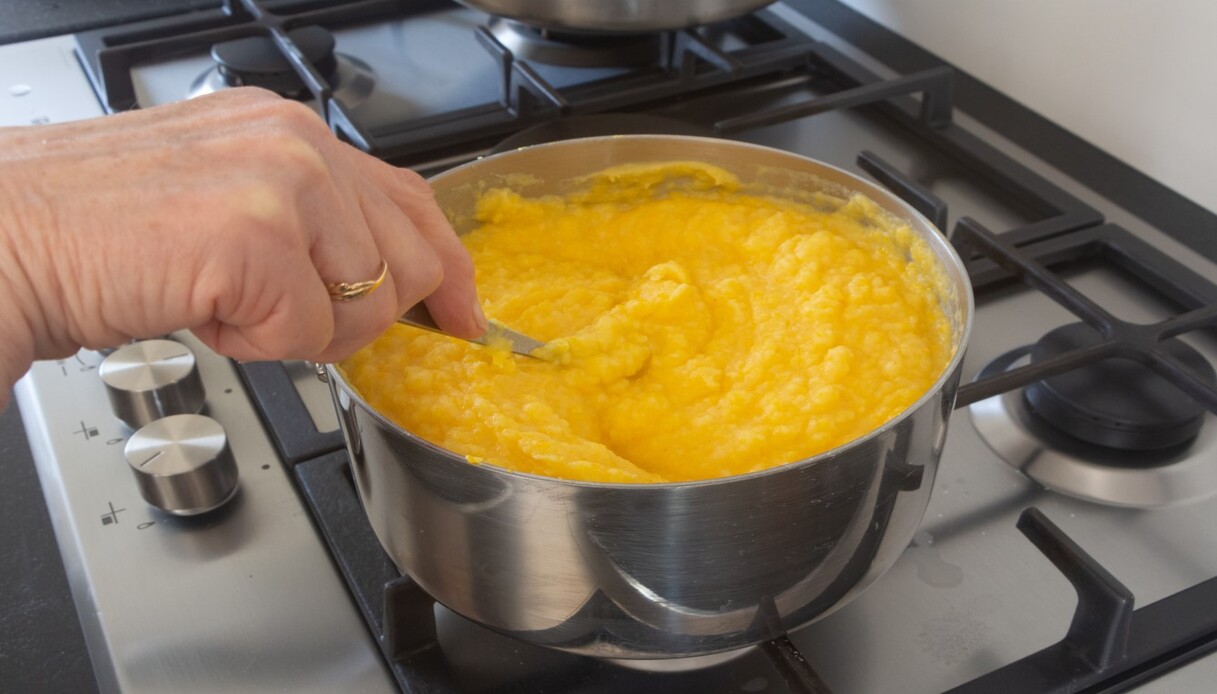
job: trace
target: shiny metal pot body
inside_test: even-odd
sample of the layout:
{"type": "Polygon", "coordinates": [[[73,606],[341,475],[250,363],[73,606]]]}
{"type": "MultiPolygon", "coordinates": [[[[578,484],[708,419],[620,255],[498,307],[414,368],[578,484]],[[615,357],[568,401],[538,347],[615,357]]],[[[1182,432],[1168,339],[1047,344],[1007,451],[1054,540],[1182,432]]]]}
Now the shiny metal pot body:
{"type": "Polygon", "coordinates": [[[926,508],[957,387],[973,309],[971,289],[958,256],[928,222],[886,191],[829,166],[778,150],[721,140],[662,136],[624,136],[560,142],[503,153],[453,170],[433,180],[438,199],[459,230],[467,229],[477,191],[508,184],[527,194],[561,191],[563,184],[616,163],[694,159],[722,166],[749,182],[778,189],[823,190],[839,195],[858,190],[909,222],[930,245],[947,279],[939,297],[954,326],[956,355],[933,388],[898,417],[864,437],[818,456],[758,473],[694,483],[631,485],[572,482],[511,472],[486,463],[474,465],[401,429],[373,410],[331,365],[326,369],[352,459],[354,479],[373,527],[390,558],[437,600],[461,615],[530,642],[598,657],[651,658],[706,654],[751,644],[787,632],[841,606],[888,569],[911,540],[926,508]]]}
{"type": "Polygon", "coordinates": [[[462,4],[488,13],[549,30],[598,33],[635,33],[679,29],[728,19],[752,12],[772,3],[775,0],[653,0],[640,2],[636,0],[458,0],[462,4]]]}

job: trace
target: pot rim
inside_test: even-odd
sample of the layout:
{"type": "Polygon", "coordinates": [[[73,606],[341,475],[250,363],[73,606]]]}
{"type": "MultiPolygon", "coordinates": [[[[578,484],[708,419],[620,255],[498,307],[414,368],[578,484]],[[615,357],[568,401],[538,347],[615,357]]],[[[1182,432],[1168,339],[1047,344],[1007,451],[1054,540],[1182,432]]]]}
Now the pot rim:
{"type": "Polygon", "coordinates": [[[816,159],[777,148],[752,143],[697,136],[639,134],[575,138],[522,147],[476,159],[431,177],[430,181],[441,179],[476,166],[490,159],[509,156],[522,151],[628,139],[678,140],[768,152],[800,160],[830,171],[848,181],[855,191],[876,199],[882,199],[901,211],[899,215],[886,207],[888,211],[927,233],[921,235],[935,250],[944,271],[958,279],[957,283],[963,290],[960,305],[963,320],[955,353],[934,383],[915,401],[885,423],[854,439],[810,457],[743,474],[692,481],[626,483],[573,480],[511,470],[487,461],[472,464],[463,456],[424,439],[398,425],[369,404],[347,380],[338,364],[323,364],[327,379],[355,401],[382,425],[403,435],[410,441],[435,453],[446,462],[487,469],[493,474],[503,474],[531,481],[574,487],[602,490],[646,489],[653,490],[704,487],[786,473],[796,468],[809,467],[858,447],[894,428],[943,390],[948,380],[960,369],[969,343],[974,320],[975,304],[973,288],[963,262],[944,232],[939,231],[928,219],[896,194],[849,171],[816,159]]]}

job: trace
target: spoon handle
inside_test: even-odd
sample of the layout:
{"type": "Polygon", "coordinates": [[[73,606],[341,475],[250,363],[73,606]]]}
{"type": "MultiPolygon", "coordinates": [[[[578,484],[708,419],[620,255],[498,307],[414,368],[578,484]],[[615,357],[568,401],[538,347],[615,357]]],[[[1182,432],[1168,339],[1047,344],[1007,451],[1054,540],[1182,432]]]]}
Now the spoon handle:
{"type": "MultiPolygon", "coordinates": [[[[497,321],[491,320],[488,329],[482,336],[468,341],[484,345],[495,343],[500,343],[504,340],[508,341],[512,352],[526,356],[537,358],[532,352],[545,344],[544,343],[509,329],[497,321]]],[[[397,322],[419,328],[446,335],[437,325],[424,304],[420,302],[398,318],[397,322]]]]}

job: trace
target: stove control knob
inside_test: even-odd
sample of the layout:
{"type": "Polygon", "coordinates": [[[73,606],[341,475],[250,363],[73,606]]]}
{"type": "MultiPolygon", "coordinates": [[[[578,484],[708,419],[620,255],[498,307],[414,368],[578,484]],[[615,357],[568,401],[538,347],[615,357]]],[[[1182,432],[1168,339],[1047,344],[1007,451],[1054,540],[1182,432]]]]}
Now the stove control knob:
{"type": "Polygon", "coordinates": [[[98,369],[115,415],[134,430],[162,417],[178,414],[198,414],[203,408],[205,395],[195,356],[186,346],[176,341],[164,339],[151,339],[126,345],[108,355],[98,369]]]}
{"type": "Polygon", "coordinates": [[[198,414],[183,414],[160,418],[135,432],[125,445],[125,456],[135,476],[142,497],[150,504],[174,515],[187,516],[204,513],[223,505],[236,494],[238,471],[230,449],[225,431],[215,419],[198,414]]]}

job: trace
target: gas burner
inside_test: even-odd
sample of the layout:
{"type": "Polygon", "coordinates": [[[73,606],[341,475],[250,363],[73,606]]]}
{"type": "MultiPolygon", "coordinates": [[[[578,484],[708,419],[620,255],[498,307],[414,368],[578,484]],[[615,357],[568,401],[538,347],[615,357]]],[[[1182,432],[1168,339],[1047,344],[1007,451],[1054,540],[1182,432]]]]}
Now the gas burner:
{"type": "MultiPolygon", "coordinates": [[[[1217,416],[1201,411],[1198,423],[1187,422],[1182,426],[1172,426],[1192,411],[1176,403],[1166,406],[1171,414],[1138,418],[1126,403],[1141,399],[1156,407],[1162,394],[1161,385],[1143,386],[1147,379],[1123,364],[1110,365],[1099,362],[1087,368],[1096,370],[1080,378],[1128,377],[1117,386],[1131,394],[1108,397],[1108,384],[1101,387],[1097,396],[1114,402],[1090,399],[1081,405],[1067,399],[1072,381],[1066,378],[1064,387],[1052,377],[1039,394],[1030,394],[1034,386],[1007,392],[970,405],[973,423],[984,442],[1006,462],[1049,489],[1086,500],[1118,506],[1149,507],[1169,505],[1206,498],[1217,492],[1217,466],[1212,465],[1217,449],[1217,416]],[[1173,443],[1149,449],[1103,445],[1084,438],[1097,432],[1105,433],[1107,442],[1126,440],[1125,432],[1117,427],[1135,421],[1141,433],[1155,425],[1165,426],[1173,443]],[[1100,421],[1087,421],[1080,435],[1063,429],[1096,409],[1106,412],[1100,421]],[[1027,400],[1046,398],[1054,403],[1048,406],[1051,420],[1033,410],[1027,400]],[[1173,433],[1190,426],[1200,430],[1196,436],[1181,439],[1173,433]],[[1059,421],[1058,412],[1067,412],[1064,422],[1059,421]]],[[[1074,334],[1076,330],[1067,325],[1033,347],[1022,347],[1002,355],[982,369],[975,379],[979,381],[1027,365],[1042,345],[1074,334]]],[[[1177,393],[1176,399],[1188,399],[1177,393]]]]}
{"type": "MultiPolygon", "coordinates": [[[[281,50],[269,36],[253,36],[218,43],[212,46],[210,53],[216,64],[193,81],[187,96],[192,98],[236,86],[256,86],[268,89],[288,98],[308,100],[312,95],[281,50]]],[[[371,94],[375,85],[374,73],[369,65],[355,58],[334,51],[335,41],[333,35],[322,27],[310,26],[291,31],[288,36],[302,54],[330,84],[334,95],[349,106],[356,106],[371,94]]]]}
{"type": "Polygon", "coordinates": [[[493,17],[488,26],[490,33],[517,58],[545,64],[576,68],[633,67],[658,63],[661,55],[661,34],[655,33],[605,35],[554,31],[530,26],[516,21],[493,17]]]}
{"type": "MultiPolygon", "coordinates": [[[[1176,447],[1195,437],[1204,421],[1206,408],[1185,395],[1146,365],[1134,360],[1117,358],[1104,360],[1031,384],[1025,391],[1026,404],[1043,422],[1077,438],[1104,447],[1131,450],[1158,450],[1176,447]]],[[[1030,354],[1032,363],[1039,363],[1066,353],[1095,346],[1103,339],[1100,333],[1085,323],[1073,323],[1051,331],[1036,344],[1030,354]]],[[[1177,338],[1164,341],[1161,347],[1172,357],[1212,384],[1217,378],[1212,367],[1201,353],[1177,338]]]]}

